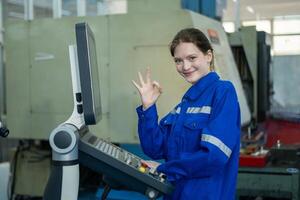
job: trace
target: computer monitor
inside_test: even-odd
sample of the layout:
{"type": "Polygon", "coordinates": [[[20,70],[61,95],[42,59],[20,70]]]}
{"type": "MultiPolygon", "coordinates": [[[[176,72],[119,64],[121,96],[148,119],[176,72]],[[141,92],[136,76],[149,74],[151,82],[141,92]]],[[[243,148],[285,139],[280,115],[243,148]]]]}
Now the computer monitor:
{"type": "Polygon", "coordinates": [[[97,55],[96,50],[95,39],[92,31],[87,23],[77,23],[75,26],[76,34],[77,52],[78,58],[79,72],[82,98],[83,106],[83,110],[85,122],[86,125],[93,125],[97,123],[101,118],[101,103],[99,81],[98,72],[97,55]]]}

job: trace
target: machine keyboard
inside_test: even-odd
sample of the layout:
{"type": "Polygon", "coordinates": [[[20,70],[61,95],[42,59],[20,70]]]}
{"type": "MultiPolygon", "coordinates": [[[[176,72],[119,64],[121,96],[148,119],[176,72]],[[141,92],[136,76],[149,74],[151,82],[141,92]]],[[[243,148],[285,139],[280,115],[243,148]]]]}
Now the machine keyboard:
{"type": "Polygon", "coordinates": [[[125,163],[134,167],[140,167],[141,165],[141,159],[138,158],[132,154],[122,149],[117,146],[105,141],[104,140],[92,135],[92,137],[91,135],[87,141],[91,145],[102,152],[121,161],[125,162],[125,163]]]}
{"type": "MultiPolygon", "coordinates": [[[[157,172],[155,168],[150,167],[137,156],[103,139],[99,138],[88,132],[84,133],[81,137],[79,145],[79,149],[81,153],[81,159],[82,163],[94,169],[96,168],[100,169],[99,172],[105,173],[109,174],[117,180],[121,173],[123,173],[125,178],[122,179],[122,181],[129,180],[136,183],[131,187],[136,187],[143,188],[143,192],[149,191],[146,188],[152,188],[164,194],[168,194],[173,190],[173,186],[168,183],[165,179],[165,175],[157,172]],[[90,162],[91,156],[95,159],[93,162],[90,162]],[[106,171],[106,169],[110,169],[112,171],[106,171]],[[88,155],[90,155],[86,157],[82,155],[88,155]]],[[[125,185],[131,184],[129,181],[125,185]]]]}

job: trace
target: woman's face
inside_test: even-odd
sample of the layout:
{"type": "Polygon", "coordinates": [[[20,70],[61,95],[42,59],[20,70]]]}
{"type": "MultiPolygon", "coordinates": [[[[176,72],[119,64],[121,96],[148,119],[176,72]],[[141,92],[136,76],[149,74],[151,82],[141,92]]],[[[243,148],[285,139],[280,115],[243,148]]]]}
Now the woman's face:
{"type": "Polygon", "coordinates": [[[186,81],[192,84],[196,83],[199,79],[206,75],[210,72],[210,64],[212,60],[212,53],[210,50],[205,54],[200,50],[199,50],[197,46],[192,43],[181,42],[175,49],[174,54],[174,59],[178,73],[183,76],[186,81]]]}

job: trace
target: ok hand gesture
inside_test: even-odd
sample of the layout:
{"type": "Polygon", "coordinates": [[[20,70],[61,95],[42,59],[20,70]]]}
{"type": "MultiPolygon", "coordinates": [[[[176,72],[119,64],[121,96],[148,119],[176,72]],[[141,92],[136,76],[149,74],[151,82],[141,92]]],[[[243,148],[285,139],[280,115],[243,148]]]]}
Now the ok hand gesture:
{"type": "Polygon", "coordinates": [[[138,73],[140,84],[139,84],[132,80],[133,83],[138,90],[140,95],[144,111],[155,103],[162,92],[162,88],[160,86],[158,82],[154,81],[151,80],[151,75],[150,70],[151,69],[147,68],[146,74],[146,78],[145,82],[140,72],[138,72],[138,73]]]}

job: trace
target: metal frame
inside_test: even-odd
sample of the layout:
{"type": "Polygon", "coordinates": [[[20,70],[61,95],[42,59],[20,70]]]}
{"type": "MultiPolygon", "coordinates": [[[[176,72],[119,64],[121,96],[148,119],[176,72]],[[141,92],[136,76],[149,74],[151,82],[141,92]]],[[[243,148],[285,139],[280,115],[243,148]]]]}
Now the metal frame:
{"type": "Polygon", "coordinates": [[[77,0],[77,16],[86,16],[86,0],[77,0]]]}
{"type": "Polygon", "coordinates": [[[33,1],[35,0],[25,0],[24,3],[24,19],[27,20],[33,20],[34,18],[34,5],[33,1]]]}
{"type": "Polygon", "coordinates": [[[53,18],[61,18],[62,16],[62,0],[53,0],[53,18]]]}

